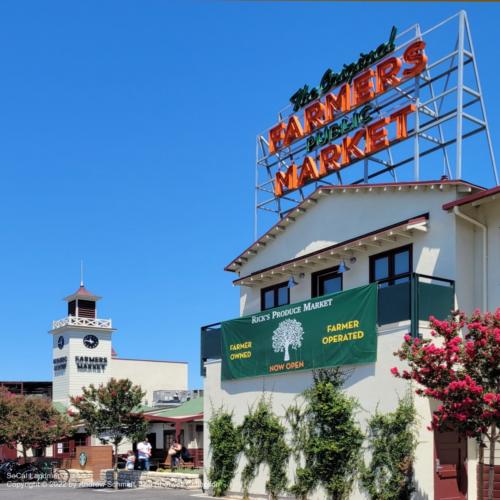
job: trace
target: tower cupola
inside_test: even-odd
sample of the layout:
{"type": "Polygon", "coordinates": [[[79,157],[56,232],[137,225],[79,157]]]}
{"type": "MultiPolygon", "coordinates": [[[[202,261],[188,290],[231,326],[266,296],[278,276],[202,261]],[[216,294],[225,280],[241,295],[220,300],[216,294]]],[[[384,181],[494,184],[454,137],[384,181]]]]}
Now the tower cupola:
{"type": "Polygon", "coordinates": [[[93,294],[85,288],[82,281],[78,290],[72,294],[64,298],[68,305],[68,316],[93,319],[97,318],[96,304],[102,297],[93,294]]]}

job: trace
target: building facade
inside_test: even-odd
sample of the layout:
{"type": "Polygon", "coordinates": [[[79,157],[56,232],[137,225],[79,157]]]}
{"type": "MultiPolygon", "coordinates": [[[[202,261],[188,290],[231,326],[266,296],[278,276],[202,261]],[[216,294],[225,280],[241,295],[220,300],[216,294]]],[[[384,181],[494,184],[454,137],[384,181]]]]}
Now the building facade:
{"type": "MultiPolygon", "coordinates": [[[[443,179],[438,181],[320,187],[228,265],[226,270],[236,273],[234,284],[240,287],[239,316],[259,319],[276,307],[284,314],[287,308],[316,297],[334,297],[337,292],[357,289],[371,283],[377,287],[376,358],[373,362],[345,365],[351,374],[344,388],[347,394],[356,398],[364,409],[356,416],[363,428],[376,409],[385,412],[394,410],[400,397],[413,390],[409,383],[391,376],[390,367],[403,366],[393,354],[401,345],[405,334],[429,336],[429,315],[444,318],[456,307],[470,314],[474,309],[493,310],[500,305],[500,188],[487,190],[466,182],[443,179]]],[[[249,407],[264,394],[270,394],[274,412],[282,418],[286,408],[301,398],[300,394],[312,384],[312,370],[287,370],[283,373],[229,378],[223,373],[224,355],[229,363],[221,341],[220,324],[202,328],[202,370],[205,376],[205,419],[209,420],[214,408],[224,407],[234,413],[236,423],[240,424],[249,407]]],[[[440,434],[427,430],[434,407],[430,400],[415,397],[418,414],[418,444],[415,471],[416,498],[476,498],[477,444],[453,432],[440,434]]],[[[265,475],[262,470],[250,488],[256,498],[265,498],[265,475]]],[[[243,459],[230,488],[237,496],[242,493],[241,472],[244,463],[243,459]]],[[[357,484],[351,498],[368,498],[357,484]]],[[[209,462],[209,435],[205,433],[205,463],[209,462]]],[[[350,339],[343,343],[347,351],[357,349],[350,339]]],[[[271,349],[273,331],[263,333],[271,349]]],[[[287,478],[292,482],[295,465],[291,462],[287,478]]],[[[289,357],[293,361],[298,351],[290,350],[289,357]]],[[[319,490],[313,499],[326,498],[319,490]]],[[[250,357],[246,363],[258,363],[250,357]]]]}
{"type": "Polygon", "coordinates": [[[70,396],[80,395],[83,387],[105,383],[111,378],[129,378],[146,392],[144,404],[149,405],[153,403],[153,392],[159,390],[173,390],[184,391],[188,389],[188,366],[185,362],[127,359],[118,357],[112,346],[112,338],[116,331],[112,326],[112,320],[97,318],[97,302],[102,298],[89,292],[82,284],[77,291],[64,299],[67,303],[67,317],[54,321],[52,330],[49,332],[52,336],[53,370],[53,401],[68,405],[70,396]]]}
{"type": "MultiPolygon", "coordinates": [[[[196,450],[201,447],[191,435],[189,426],[175,425],[175,420],[168,421],[168,429],[162,427],[161,432],[158,425],[154,426],[150,416],[163,409],[154,407],[156,393],[167,392],[177,394],[188,394],[188,398],[194,397],[188,390],[188,364],[183,362],[120,358],[113,348],[113,337],[116,333],[116,329],[112,327],[112,320],[99,318],[97,312],[97,302],[102,298],[87,291],[82,282],[78,290],[64,299],[67,304],[67,316],[54,322],[51,329],[53,361],[53,403],[59,411],[66,412],[70,406],[70,397],[81,395],[83,386],[106,384],[111,378],[119,379],[128,378],[135,384],[140,386],[145,393],[143,405],[151,425],[149,436],[151,440],[155,456],[166,456],[164,435],[160,434],[165,430],[171,431],[179,438],[189,440],[189,444],[196,450]]],[[[77,431],[75,435],[56,444],[46,452],[57,458],[69,458],[73,456],[77,446],[101,445],[100,440],[95,436],[90,436],[82,425],[77,431]]],[[[133,443],[125,442],[120,447],[119,453],[125,453],[133,447],[133,443]]],[[[172,402],[171,406],[179,406],[180,402],[172,402]]]]}
{"type": "MultiPolygon", "coordinates": [[[[92,384],[96,386],[107,383],[111,378],[120,379],[128,378],[145,392],[142,407],[145,417],[150,423],[148,436],[152,444],[154,459],[159,463],[165,459],[171,441],[178,438],[195,457],[197,465],[202,463],[203,430],[202,425],[203,418],[202,411],[203,403],[202,390],[188,390],[188,364],[184,362],[120,358],[112,347],[113,337],[116,332],[110,319],[99,319],[97,312],[97,302],[102,298],[87,291],[82,282],[77,291],[64,299],[67,303],[67,316],[54,322],[50,331],[51,337],[53,381],[2,381],[0,385],[11,393],[52,399],[55,409],[63,414],[67,414],[71,407],[70,398],[82,394],[82,389],[92,384]]],[[[101,446],[101,441],[87,432],[84,426],[80,425],[71,436],[43,450],[31,450],[29,454],[43,455],[63,459],[75,458],[75,449],[80,446],[101,446]]],[[[0,448],[0,458],[13,458],[21,455],[21,451],[3,444],[0,448]]],[[[125,453],[134,447],[134,443],[123,442],[118,453],[125,453]]]]}

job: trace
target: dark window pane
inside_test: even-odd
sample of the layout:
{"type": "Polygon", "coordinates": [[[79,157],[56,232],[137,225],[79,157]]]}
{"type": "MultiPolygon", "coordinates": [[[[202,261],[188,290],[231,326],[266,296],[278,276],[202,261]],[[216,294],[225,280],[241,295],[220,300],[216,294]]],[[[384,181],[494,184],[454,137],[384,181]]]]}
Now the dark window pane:
{"type": "Polygon", "coordinates": [[[389,277],[389,260],[388,256],[377,258],[374,262],[374,280],[380,280],[389,277]]]}
{"type": "Polygon", "coordinates": [[[274,308],[274,290],[272,289],[267,291],[264,294],[264,309],[274,308]]]}
{"type": "Polygon", "coordinates": [[[86,434],[85,434],[78,433],[74,435],[75,445],[76,446],[85,446],[86,444],[86,434]]]}
{"type": "Polygon", "coordinates": [[[410,277],[408,275],[407,277],[396,279],[394,280],[394,284],[397,284],[406,283],[410,281],[410,277]]]}
{"type": "Polygon", "coordinates": [[[279,306],[288,304],[288,288],[287,286],[283,286],[278,289],[278,302],[277,306],[279,306]]]}
{"type": "Polygon", "coordinates": [[[323,279],[320,278],[320,288],[319,286],[320,294],[323,295],[338,292],[342,290],[342,280],[340,276],[330,276],[323,279]]]}
{"type": "Polygon", "coordinates": [[[409,265],[409,254],[408,250],[395,254],[394,259],[394,274],[396,275],[408,273],[410,272],[409,265]]]}

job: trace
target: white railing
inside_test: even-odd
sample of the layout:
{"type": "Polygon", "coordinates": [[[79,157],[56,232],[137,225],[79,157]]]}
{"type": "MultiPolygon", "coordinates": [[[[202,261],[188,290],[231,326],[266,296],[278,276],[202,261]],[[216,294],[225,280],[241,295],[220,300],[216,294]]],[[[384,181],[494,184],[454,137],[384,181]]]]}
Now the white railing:
{"type": "Polygon", "coordinates": [[[112,320],[110,319],[84,318],[84,317],[69,316],[62,319],[53,321],[52,324],[52,328],[56,329],[68,326],[84,327],[101,328],[112,328],[112,320]]]}

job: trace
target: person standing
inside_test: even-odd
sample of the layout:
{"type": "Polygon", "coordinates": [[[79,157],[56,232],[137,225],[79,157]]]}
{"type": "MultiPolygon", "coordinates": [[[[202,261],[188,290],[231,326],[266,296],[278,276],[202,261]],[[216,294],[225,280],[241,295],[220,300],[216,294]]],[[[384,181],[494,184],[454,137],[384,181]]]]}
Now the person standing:
{"type": "Polygon", "coordinates": [[[139,466],[140,470],[149,471],[150,465],[150,459],[152,452],[152,448],[146,436],[143,441],[139,442],[137,446],[138,454],[139,466]]]}

